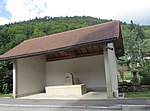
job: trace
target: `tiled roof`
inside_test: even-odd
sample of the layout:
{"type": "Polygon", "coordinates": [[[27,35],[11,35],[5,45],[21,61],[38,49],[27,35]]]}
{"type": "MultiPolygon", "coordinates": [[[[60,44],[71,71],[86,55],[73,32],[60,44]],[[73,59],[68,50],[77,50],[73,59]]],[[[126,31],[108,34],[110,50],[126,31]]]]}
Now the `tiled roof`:
{"type": "MultiPolygon", "coordinates": [[[[104,23],[96,25],[90,26],[83,28],[78,29],[64,32],[50,35],[42,37],[26,40],[9,51],[4,54],[0,56],[0,60],[13,59],[23,57],[31,56],[41,54],[46,54],[46,53],[58,50],[63,50],[66,48],[71,48],[74,46],[78,46],[83,44],[94,43],[99,41],[102,42],[112,42],[112,40],[118,40],[121,35],[120,34],[120,23],[117,21],[112,21],[110,22],[104,23]]],[[[122,47],[123,46],[119,47],[122,48],[122,47]]]]}

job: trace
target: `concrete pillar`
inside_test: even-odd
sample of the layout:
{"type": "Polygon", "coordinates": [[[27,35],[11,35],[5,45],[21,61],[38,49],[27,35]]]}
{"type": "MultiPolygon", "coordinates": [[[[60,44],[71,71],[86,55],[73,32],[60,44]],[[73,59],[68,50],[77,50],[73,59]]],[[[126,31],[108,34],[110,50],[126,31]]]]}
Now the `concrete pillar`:
{"type": "Polygon", "coordinates": [[[113,99],[113,95],[112,86],[111,73],[111,68],[109,67],[111,67],[109,63],[109,59],[108,50],[111,50],[106,47],[108,46],[106,43],[106,46],[105,44],[103,48],[104,56],[105,70],[106,83],[107,91],[107,98],[109,99],[113,99]]]}
{"type": "Polygon", "coordinates": [[[118,84],[117,73],[118,75],[117,69],[116,56],[115,52],[114,45],[113,43],[109,43],[108,46],[109,47],[113,49],[114,50],[108,50],[109,63],[110,67],[110,72],[111,80],[112,84],[111,82],[112,88],[113,93],[116,92],[114,93],[118,93],[118,84]]]}
{"type": "Polygon", "coordinates": [[[17,94],[17,60],[14,60],[13,63],[13,97],[16,98],[17,94]]]}

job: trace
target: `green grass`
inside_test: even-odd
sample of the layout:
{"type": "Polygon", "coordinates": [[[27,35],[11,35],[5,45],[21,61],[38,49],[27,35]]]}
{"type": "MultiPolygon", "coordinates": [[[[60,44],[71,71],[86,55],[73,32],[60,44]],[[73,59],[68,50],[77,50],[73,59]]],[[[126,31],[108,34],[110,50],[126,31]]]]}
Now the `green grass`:
{"type": "Polygon", "coordinates": [[[150,98],[150,91],[140,91],[142,92],[138,91],[140,92],[127,92],[125,95],[126,98],[150,98]]]}
{"type": "MultiPolygon", "coordinates": [[[[124,80],[131,80],[132,76],[131,71],[125,71],[124,74],[124,80]]],[[[118,78],[120,82],[120,75],[118,71],[118,78]]],[[[140,80],[140,76],[138,75],[139,80],[140,80]]]]}
{"type": "Polygon", "coordinates": [[[1,94],[0,92],[0,98],[5,97],[12,97],[12,94],[1,94]]]}
{"type": "Polygon", "coordinates": [[[128,71],[124,72],[125,81],[126,80],[131,80],[131,78],[132,76],[130,71],[128,71]]]}
{"type": "MultiPolygon", "coordinates": [[[[125,71],[124,74],[124,80],[131,80],[131,78],[132,76],[130,71],[125,71]]],[[[118,71],[118,78],[120,81],[120,75],[118,71]]]]}

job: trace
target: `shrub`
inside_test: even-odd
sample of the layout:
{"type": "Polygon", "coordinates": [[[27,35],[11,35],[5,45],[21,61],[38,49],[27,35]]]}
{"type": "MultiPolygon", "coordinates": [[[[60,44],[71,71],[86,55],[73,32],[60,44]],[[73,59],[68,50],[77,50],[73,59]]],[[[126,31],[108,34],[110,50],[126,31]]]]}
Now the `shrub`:
{"type": "Polygon", "coordinates": [[[131,85],[132,84],[125,81],[121,82],[119,82],[118,85],[121,86],[125,86],[130,87],[131,85]]]}
{"type": "Polygon", "coordinates": [[[140,76],[142,76],[142,78],[140,84],[143,85],[150,85],[150,73],[142,73],[141,71],[140,76]]]}

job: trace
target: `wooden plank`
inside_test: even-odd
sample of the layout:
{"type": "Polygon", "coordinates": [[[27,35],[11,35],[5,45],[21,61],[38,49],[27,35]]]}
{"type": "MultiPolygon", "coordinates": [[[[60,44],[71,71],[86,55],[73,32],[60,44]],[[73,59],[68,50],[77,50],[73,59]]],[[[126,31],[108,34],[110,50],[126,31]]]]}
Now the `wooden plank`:
{"type": "Polygon", "coordinates": [[[63,60],[67,59],[74,58],[74,56],[67,56],[65,57],[54,58],[50,58],[45,61],[49,62],[47,61],[52,61],[63,60]]]}
{"type": "Polygon", "coordinates": [[[96,52],[94,53],[89,53],[78,55],[77,58],[80,57],[82,57],[91,56],[103,54],[100,52],[96,52]]]}
{"type": "Polygon", "coordinates": [[[87,46],[88,53],[90,53],[94,52],[91,46],[89,46],[88,48],[87,46]]]}
{"type": "Polygon", "coordinates": [[[95,52],[99,52],[100,50],[99,46],[97,45],[93,46],[93,47],[95,51],[95,52]]]}
{"type": "Polygon", "coordinates": [[[96,55],[103,54],[103,50],[101,46],[99,45],[94,45],[96,46],[83,47],[78,49],[66,51],[63,51],[51,54],[46,57],[46,60],[49,61],[54,61],[66,59],[75,58],[83,57],[96,55]]]}
{"type": "Polygon", "coordinates": [[[81,52],[83,53],[87,53],[87,51],[84,46],[82,49],[81,47],[81,52]]]}

